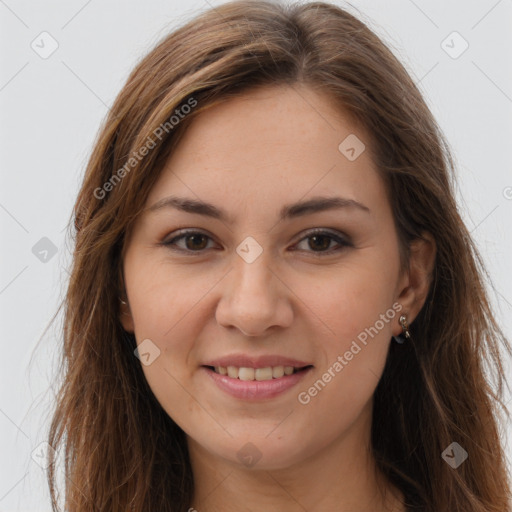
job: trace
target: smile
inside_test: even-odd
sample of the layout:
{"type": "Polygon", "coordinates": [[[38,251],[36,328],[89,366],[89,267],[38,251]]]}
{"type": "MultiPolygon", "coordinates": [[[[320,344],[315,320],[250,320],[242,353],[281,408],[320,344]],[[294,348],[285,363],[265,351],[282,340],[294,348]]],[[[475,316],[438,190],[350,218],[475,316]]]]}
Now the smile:
{"type": "Polygon", "coordinates": [[[203,366],[199,369],[216,384],[216,387],[224,393],[238,399],[255,401],[260,400],[270,399],[284,393],[294,387],[308,374],[313,370],[313,365],[300,368],[296,368],[292,366],[282,366],[258,368],[238,367],[221,367],[203,366]],[[220,372],[227,372],[224,374],[220,372]]]}
{"type": "Polygon", "coordinates": [[[308,367],[308,366],[300,368],[298,367],[280,365],[272,367],[270,366],[262,368],[240,367],[231,366],[225,367],[220,366],[214,367],[208,367],[216,373],[222,375],[226,375],[231,378],[246,381],[253,381],[251,380],[262,381],[276,379],[283,377],[285,375],[291,375],[308,367]]]}

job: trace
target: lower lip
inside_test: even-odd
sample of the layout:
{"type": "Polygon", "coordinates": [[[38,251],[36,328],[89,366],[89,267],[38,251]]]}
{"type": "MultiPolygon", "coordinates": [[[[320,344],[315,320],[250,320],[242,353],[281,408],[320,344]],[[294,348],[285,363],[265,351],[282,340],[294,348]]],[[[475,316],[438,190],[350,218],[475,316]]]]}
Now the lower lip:
{"type": "Polygon", "coordinates": [[[270,380],[258,381],[254,380],[250,381],[246,381],[229,377],[226,375],[219,374],[207,367],[200,368],[212,379],[221,390],[236,398],[247,400],[256,400],[273,398],[292,388],[308,374],[313,367],[308,368],[290,375],[286,375],[280,378],[270,380]]]}

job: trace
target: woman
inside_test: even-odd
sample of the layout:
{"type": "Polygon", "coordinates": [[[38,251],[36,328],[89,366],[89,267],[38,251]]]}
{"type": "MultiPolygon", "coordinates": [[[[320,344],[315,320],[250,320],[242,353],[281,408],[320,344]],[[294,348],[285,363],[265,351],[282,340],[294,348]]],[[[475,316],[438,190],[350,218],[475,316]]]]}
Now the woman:
{"type": "MultiPolygon", "coordinates": [[[[447,144],[414,83],[398,60],[365,25],[339,7],[319,2],[286,7],[275,2],[239,1],[217,6],[168,36],[137,65],[115,102],[96,143],[74,211],[76,241],[71,278],[65,304],[64,351],[65,374],[49,436],[51,446],[65,445],[65,510],[218,511],[232,510],[365,512],[406,510],[484,512],[510,511],[508,470],[498,432],[503,380],[501,346],[510,353],[510,346],[494,319],[484,287],[484,268],[455,204],[453,164],[447,144]],[[496,390],[483,372],[486,363],[493,373],[496,390]]],[[[54,466],[48,473],[54,511],[57,507],[54,466]]]]}

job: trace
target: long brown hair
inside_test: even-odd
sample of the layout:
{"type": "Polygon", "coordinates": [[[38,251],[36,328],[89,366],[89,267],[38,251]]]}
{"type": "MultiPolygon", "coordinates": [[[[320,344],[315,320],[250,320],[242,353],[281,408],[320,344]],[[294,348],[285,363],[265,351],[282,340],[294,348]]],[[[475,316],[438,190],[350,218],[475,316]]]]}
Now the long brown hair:
{"type": "MultiPolygon", "coordinates": [[[[409,243],[426,231],[435,237],[437,252],[433,280],[426,303],[411,326],[412,343],[391,344],[384,373],[375,392],[371,445],[380,470],[403,492],[408,506],[432,512],[509,512],[509,471],[500,439],[500,415],[507,412],[503,399],[502,349],[512,351],[491,310],[486,288],[488,278],[481,257],[459,214],[454,197],[455,167],[447,143],[414,82],[393,54],[366,25],[340,7],[321,2],[285,5],[260,0],[228,2],[203,13],[163,39],[135,68],[114,103],[96,141],[74,209],[74,252],[69,284],[64,303],[63,348],[60,370],[64,376],[47,440],[54,449],[64,446],[65,510],[71,512],[96,511],[165,511],[186,512],[192,500],[194,486],[185,435],[158,403],[144,377],[139,360],[134,356],[135,338],[123,329],[119,320],[120,308],[122,253],[126,237],[166,161],[192,119],[217,102],[261,86],[305,84],[326,95],[367,129],[374,161],[384,179],[391,202],[403,261],[407,265],[409,243]],[[440,455],[455,441],[468,453],[468,458],[455,470],[440,455]]],[[[50,451],[48,475],[53,510],[58,510],[56,454],[50,451]]]]}

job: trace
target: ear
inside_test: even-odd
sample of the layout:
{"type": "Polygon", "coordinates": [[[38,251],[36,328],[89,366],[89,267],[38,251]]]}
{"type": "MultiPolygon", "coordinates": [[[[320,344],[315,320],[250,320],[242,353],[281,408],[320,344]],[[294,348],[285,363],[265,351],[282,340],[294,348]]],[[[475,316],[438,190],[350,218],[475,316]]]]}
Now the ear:
{"type": "Polygon", "coordinates": [[[126,295],[122,300],[127,304],[120,303],[120,316],[119,318],[124,330],[130,333],[134,333],[134,325],[133,318],[127,298],[126,299],[126,295]]]}
{"type": "MultiPolygon", "coordinates": [[[[407,322],[410,326],[421,310],[429,293],[436,256],[437,249],[434,237],[429,232],[423,232],[420,238],[413,240],[410,245],[410,251],[409,268],[400,277],[397,289],[396,301],[402,305],[401,314],[407,315],[407,322]]],[[[398,321],[393,328],[393,335],[397,335],[401,333],[402,329],[398,321]]]]}
{"type": "Polygon", "coordinates": [[[119,302],[120,308],[119,319],[125,331],[130,333],[134,333],[134,322],[126,292],[126,288],[125,283],[123,266],[121,265],[119,268],[118,276],[119,296],[119,302]]]}

